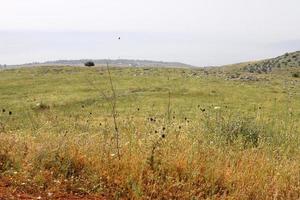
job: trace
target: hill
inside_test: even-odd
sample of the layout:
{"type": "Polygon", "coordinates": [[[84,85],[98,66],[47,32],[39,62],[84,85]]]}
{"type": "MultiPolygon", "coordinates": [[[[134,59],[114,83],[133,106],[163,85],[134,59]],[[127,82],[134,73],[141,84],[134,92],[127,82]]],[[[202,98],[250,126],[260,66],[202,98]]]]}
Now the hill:
{"type": "Polygon", "coordinates": [[[177,62],[167,62],[161,61],[145,60],[125,59],[79,59],[77,60],[60,60],[41,62],[28,63],[20,65],[12,66],[5,66],[8,68],[14,67],[39,66],[49,66],[53,65],[55,66],[59,65],[80,66],[84,66],[84,63],[88,61],[93,61],[96,65],[100,66],[108,64],[107,63],[113,66],[120,67],[164,67],[185,68],[192,67],[194,66],[188,64],[177,62]]]}
{"type": "Polygon", "coordinates": [[[296,67],[300,67],[300,51],[295,51],[297,52],[287,53],[281,56],[279,56],[275,58],[265,60],[255,63],[248,63],[245,68],[248,72],[253,73],[257,72],[258,73],[267,73],[272,71],[277,68],[278,69],[283,68],[296,67]]]}
{"type": "Polygon", "coordinates": [[[286,53],[283,55],[274,58],[257,61],[252,61],[234,64],[230,65],[223,66],[221,67],[227,70],[239,71],[243,71],[253,73],[268,73],[273,71],[277,69],[284,69],[291,68],[300,67],[300,51],[295,51],[297,52],[286,53]]]}

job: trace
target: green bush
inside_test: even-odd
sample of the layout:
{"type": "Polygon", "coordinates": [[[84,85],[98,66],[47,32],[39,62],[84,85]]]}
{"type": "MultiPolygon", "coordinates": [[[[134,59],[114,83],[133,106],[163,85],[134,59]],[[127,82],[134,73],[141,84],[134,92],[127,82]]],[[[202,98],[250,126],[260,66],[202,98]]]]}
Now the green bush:
{"type": "Polygon", "coordinates": [[[94,62],[90,61],[86,62],[83,64],[88,67],[90,67],[95,66],[94,62]]]}
{"type": "Polygon", "coordinates": [[[232,144],[239,139],[241,139],[245,147],[250,145],[251,146],[257,147],[259,143],[259,139],[261,131],[262,131],[261,127],[257,126],[253,120],[239,117],[237,118],[226,121],[224,121],[221,125],[221,137],[225,138],[227,144],[232,144]]]}
{"type": "Polygon", "coordinates": [[[218,140],[227,145],[232,145],[238,142],[241,142],[244,148],[251,147],[258,147],[261,135],[264,130],[262,126],[257,123],[253,118],[249,118],[239,115],[233,116],[227,113],[222,114],[219,110],[214,117],[214,115],[205,115],[205,129],[210,133],[214,134],[218,140]]]}
{"type": "Polygon", "coordinates": [[[297,78],[299,78],[300,77],[300,73],[296,72],[298,73],[294,73],[293,72],[292,77],[297,78]]]}

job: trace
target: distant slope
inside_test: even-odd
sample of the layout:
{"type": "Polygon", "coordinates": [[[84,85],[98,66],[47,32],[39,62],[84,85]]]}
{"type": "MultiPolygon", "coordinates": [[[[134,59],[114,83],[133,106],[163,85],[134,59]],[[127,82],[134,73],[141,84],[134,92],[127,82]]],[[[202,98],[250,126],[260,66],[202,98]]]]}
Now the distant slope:
{"type": "Polygon", "coordinates": [[[300,67],[300,51],[296,51],[296,52],[287,53],[281,56],[275,57],[277,58],[265,59],[266,60],[248,62],[235,64],[224,66],[223,67],[224,69],[231,70],[239,70],[248,72],[253,73],[268,73],[274,70],[275,69],[280,69],[296,67],[300,67]]]}
{"type": "Polygon", "coordinates": [[[83,66],[85,62],[89,61],[93,61],[96,65],[106,65],[106,63],[108,63],[113,66],[122,67],[184,67],[184,68],[188,67],[192,67],[194,66],[178,62],[166,62],[160,61],[144,60],[124,59],[118,59],[114,60],[110,59],[81,59],[79,60],[63,60],[49,61],[41,63],[33,63],[25,64],[22,66],[27,65],[73,65],[81,65],[83,66]]]}
{"type": "Polygon", "coordinates": [[[300,51],[296,51],[298,52],[287,53],[281,56],[274,58],[265,60],[260,62],[250,64],[246,64],[248,65],[244,68],[249,72],[252,73],[258,72],[259,73],[267,73],[272,71],[273,69],[278,68],[279,68],[300,67],[300,51]]]}

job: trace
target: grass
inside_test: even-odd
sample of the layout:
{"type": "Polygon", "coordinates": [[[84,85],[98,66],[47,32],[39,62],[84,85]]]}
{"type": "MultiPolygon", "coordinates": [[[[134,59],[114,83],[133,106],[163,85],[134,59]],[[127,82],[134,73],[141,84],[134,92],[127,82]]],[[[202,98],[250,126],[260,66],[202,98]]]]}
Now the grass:
{"type": "Polygon", "coordinates": [[[299,159],[300,133],[300,89],[298,79],[283,73],[260,75],[267,77],[261,81],[250,81],[226,80],[221,76],[207,75],[203,69],[111,68],[111,76],[116,94],[116,118],[119,134],[119,143],[117,148],[116,143],[115,125],[112,117],[111,102],[102,95],[112,96],[109,76],[105,68],[53,67],[37,67],[0,71],[0,179],[6,180],[8,188],[37,196],[49,198],[49,194],[67,193],[84,196],[95,195],[105,199],[300,199],[300,163],[299,159]]]}

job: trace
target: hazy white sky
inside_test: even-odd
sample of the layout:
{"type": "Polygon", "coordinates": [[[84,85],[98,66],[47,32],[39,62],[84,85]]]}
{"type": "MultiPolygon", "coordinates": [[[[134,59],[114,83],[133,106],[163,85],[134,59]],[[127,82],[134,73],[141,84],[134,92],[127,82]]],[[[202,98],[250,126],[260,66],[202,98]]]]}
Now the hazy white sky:
{"type": "Polygon", "coordinates": [[[145,0],[27,0],[0,0],[1,9],[0,16],[0,63],[12,64],[19,63],[60,59],[103,58],[135,58],[185,62],[196,65],[216,65],[269,57],[289,51],[300,50],[300,0],[294,0],[145,0]],[[119,35],[121,40],[116,40],[119,35]]]}

